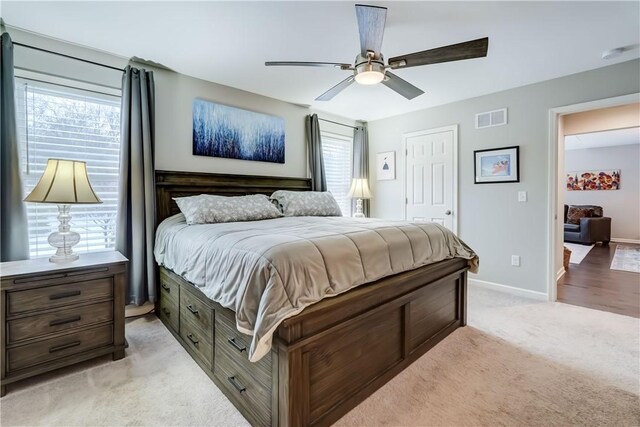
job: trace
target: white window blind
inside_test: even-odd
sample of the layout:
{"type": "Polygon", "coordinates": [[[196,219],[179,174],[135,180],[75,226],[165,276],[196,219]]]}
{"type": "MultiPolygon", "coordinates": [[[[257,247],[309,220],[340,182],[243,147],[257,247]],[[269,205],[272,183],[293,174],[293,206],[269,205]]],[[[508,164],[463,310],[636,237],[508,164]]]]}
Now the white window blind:
{"type": "Polygon", "coordinates": [[[353,142],[352,138],[337,135],[328,133],[322,133],[322,145],[323,155],[328,191],[330,191],[338,203],[344,216],[351,216],[351,199],[346,196],[351,186],[352,162],[352,152],[353,142]]]}
{"type": "MultiPolygon", "coordinates": [[[[120,138],[120,99],[114,96],[100,95],[91,92],[49,85],[35,85],[17,78],[16,91],[17,119],[23,183],[25,196],[34,188],[42,174],[49,158],[55,158],[85,161],[92,186],[103,204],[73,205],[71,209],[71,228],[82,236],[80,242],[74,249],[78,253],[114,249],[115,239],[119,172],[120,138]]],[[[29,241],[31,258],[52,255],[55,250],[48,244],[47,237],[58,227],[57,206],[52,204],[26,203],[29,229],[29,241]]]]}

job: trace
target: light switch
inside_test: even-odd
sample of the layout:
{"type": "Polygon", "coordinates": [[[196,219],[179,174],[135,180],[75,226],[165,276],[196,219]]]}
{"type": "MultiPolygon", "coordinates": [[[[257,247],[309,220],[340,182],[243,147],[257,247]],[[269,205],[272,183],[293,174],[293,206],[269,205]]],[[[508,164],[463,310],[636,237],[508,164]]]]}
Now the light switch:
{"type": "Polygon", "coordinates": [[[511,260],[511,265],[514,266],[519,267],[520,265],[520,256],[518,255],[512,255],[511,260]]]}
{"type": "Polygon", "coordinates": [[[527,192],[525,191],[519,191],[518,194],[518,202],[526,202],[527,200],[527,192]]]}

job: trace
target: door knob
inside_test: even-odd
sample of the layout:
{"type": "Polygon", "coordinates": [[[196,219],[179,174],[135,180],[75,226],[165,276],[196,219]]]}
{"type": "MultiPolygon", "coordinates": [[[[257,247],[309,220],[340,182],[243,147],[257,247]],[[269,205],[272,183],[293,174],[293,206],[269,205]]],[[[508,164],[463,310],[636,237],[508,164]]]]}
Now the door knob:
{"type": "Polygon", "coordinates": [[[450,215],[452,214],[451,210],[446,210],[445,213],[445,215],[450,215]]]}

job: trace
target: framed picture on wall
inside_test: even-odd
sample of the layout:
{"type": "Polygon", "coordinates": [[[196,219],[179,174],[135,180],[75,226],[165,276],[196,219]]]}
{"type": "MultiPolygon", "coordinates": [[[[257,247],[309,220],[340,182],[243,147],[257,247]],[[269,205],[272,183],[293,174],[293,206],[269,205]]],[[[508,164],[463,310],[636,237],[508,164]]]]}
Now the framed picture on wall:
{"type": "Polygon", "coordinates": [[[387,152],[377,153],[376,166],[376,172],[377,180],[395,180],[396,176],[395,171],[395,151],[391,151],[387,152]]]}
{"type": "Polygon", "coordinates": [[[493,149],[478,150],[474,151],[474,184],[519,182],[519,146],[513,146],[493,149]]]}

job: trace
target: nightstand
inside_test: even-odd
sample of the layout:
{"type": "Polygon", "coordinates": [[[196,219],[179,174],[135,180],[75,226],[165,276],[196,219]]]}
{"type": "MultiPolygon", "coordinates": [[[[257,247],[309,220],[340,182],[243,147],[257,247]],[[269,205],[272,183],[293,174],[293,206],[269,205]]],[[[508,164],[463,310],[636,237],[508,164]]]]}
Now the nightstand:
{"type": "Polygon", "coordinates": [[[63,264],[52,263],[46,258],[0,263],[1,292],[0,315],[2,324],[0,329],[1,363],[1,396],[5,394],[7,385],[17,381],[103,355],[112,354],[114,361],[123,358],[125,345],[124,323],[127,259],[117,251],[82,254],[78,260],[63,264]]]}

